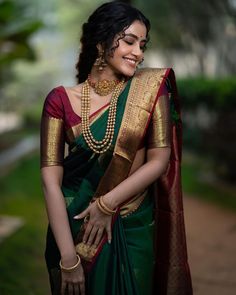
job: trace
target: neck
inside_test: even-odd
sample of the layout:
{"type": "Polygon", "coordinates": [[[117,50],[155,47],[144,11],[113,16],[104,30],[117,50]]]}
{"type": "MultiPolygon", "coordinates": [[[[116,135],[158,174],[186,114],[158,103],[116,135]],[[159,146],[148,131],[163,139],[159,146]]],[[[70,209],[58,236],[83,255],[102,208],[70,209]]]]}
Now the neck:
{"type": "Polygon", "coordinates": [[[115,73],[110,69],[107,67],[102,71],[100,71],[96,68],[98,67],[92,67],[92,69],[90,75],[93,81],[111,80],[120,80],[122,77],[122,75],[119,75],[115,73]]]}

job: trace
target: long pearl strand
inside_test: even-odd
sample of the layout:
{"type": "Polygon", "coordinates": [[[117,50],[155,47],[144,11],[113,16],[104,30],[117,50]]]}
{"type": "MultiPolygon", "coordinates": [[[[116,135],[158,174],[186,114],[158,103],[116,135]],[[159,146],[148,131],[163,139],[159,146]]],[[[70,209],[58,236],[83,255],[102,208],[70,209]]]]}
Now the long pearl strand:
{"type": "Polygon", "coordinates": [[[82,133],[85,140],[89,147],[94,153],[101,154],[106,152],[110,148],[114,136],[116,116],[117,104],[118,98],[122,89],[124,84],[124,80],[120,81],[116,86],[112,95],[109,108],[108,118],[106,130],[105,135],[103,139],[99,141],[94,138],[90,129],[89,115],[90,113],[90,91],[89,82],[90,81],[86,80],[82,88],[81,110],[82,124],[82,133]]]}

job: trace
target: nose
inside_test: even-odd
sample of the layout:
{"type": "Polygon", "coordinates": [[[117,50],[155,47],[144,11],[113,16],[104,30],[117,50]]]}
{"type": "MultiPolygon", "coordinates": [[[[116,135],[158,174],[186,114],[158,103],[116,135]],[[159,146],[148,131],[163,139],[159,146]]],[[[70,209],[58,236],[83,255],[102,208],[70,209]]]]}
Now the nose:
{"type": "Polygon", "coordinates": [[[141,58],[143,56],[143,52],[141,48],[140,49],[140,45],[138,42],[134,44],[132,52],[134,56],[135,55],[137,58],[141,58]]]}

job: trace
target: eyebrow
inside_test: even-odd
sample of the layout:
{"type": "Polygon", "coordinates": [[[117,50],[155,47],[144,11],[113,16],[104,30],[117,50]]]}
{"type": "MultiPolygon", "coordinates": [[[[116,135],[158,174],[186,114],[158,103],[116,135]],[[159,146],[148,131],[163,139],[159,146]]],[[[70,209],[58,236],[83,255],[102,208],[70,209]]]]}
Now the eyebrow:
{"type": "MultiPolygon", "coordinates": [[[[135,38],[137,40],[139,40],[139,37],[134,34],[130,33],[128,33],[124,35],[127,36],[135,38]]],[[[140,41],[142,42],[147,42],[147,39],[145,38],[140,41]]]]}

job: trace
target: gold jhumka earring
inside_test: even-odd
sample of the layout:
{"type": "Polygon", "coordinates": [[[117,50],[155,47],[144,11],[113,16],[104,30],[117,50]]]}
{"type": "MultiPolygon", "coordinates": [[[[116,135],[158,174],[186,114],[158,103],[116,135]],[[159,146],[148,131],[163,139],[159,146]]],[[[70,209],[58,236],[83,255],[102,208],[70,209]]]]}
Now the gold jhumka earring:
{"type": "Polygon", "coordinates": [[[104,69],[107,65],[107,63],[105,61],[104,54],[104,50],[103,50],[101,51],[100,51],[98,56],[96,60],[95,61],[94,66],[97,66],[99,71],[103,71],[104,69]]]}

